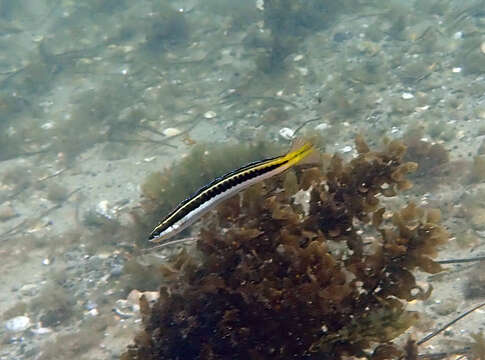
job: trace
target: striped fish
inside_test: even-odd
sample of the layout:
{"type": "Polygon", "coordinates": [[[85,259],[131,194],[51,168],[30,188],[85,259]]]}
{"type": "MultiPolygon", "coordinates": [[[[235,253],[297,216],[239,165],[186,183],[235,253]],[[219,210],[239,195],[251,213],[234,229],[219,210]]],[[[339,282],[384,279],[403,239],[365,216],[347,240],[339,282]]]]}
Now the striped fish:
{"type": "MultiPolygon", "coordinates": [[[[304,158],[306,162],[315,162],[316,158],[314,157],[319,155],[312,144],[298,139],[287,154],[280,156],[259,161],[253,162],[217,178],[208,184],[201,188],[191,196],[183,201],[173,210],[154,228],[149,237],[150,241],[155,242],[165,242],[195,222],[203,215],[218,204],[252,185],[279,174],[296,164],[301,163],[304,158]],[[315,155],[308,157],[311,154],[315,155]]],[[[179,241],[174,241],[166,244],[176,243],[179,241]]]]}

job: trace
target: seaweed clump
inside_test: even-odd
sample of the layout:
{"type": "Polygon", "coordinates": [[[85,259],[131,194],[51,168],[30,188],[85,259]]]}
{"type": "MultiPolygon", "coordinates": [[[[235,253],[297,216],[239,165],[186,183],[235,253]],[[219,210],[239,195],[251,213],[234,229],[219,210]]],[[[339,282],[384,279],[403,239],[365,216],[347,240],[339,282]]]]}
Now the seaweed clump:
{"type": "Polygon", "coordinates": [[[381,197],[393,196],[412,185],[404,176],[417,168],[415,163],[403,161],[405,146],[399,141],[389,142],[381,152],[371,151],[360,137],[357,141],[358,156],[347,164],[337,155],[333,156],[326,167],[314,167],[298,170],[295,177],[298,191],[277,191],[285,182],[274,179],[249,189],[240,196],[225,201],[206,221],[197,244],[197,258],[183,252],[173,261],[191,263],[182,269],[172,284],[161,288],[159,301],[150,308],[145,300],[141,299],[144,329],[122,357],[123,360],[144,359],[339,359],[345,356],[366,357],[370,359],[393,359],[415,353],[415,345],[411,341],[403,348],[391,343],[416,321],[417,314],[405,309],[406,301],[426,298],[430,293],[417,285],[413,273],[417,269],[431,273],[441,271],[440,265],[432,260],[438,246],[448,239],[447,233],[438,225],[440,212],[411,204],[392,212],[379,203],[381,197]],[[298,200],[298,194],[309,193],[309,204],[298,200]]]}

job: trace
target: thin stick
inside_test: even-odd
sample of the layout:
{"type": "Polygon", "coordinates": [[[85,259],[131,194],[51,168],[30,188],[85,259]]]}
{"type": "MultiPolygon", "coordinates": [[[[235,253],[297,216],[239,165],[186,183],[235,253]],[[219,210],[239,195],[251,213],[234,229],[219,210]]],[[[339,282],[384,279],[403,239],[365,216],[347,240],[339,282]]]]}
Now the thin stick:
{"type": "Polygon", "coordinates": [[[294,134],[296,135],[300,130],[308,124],[312,122],[314,122],[319,120],[322,118],[319,116],[305,121],[301,124],[294,130],[294,134]]]}
{"type": "Polygon", "coordinates": [[[446,264],[461,263],[465,263],[479,261],[483,261],[485,260],[485,256],[479,256],[477,257],[471,258],[455,259],[437,260],[436,262],[440,264],[446,264]]]}
{"type": "MultiPolygon", "coordinates": [[[[438,353],[420,354],[418,356],[419,359],[434,360],[444,359],[450,356],[451,355],[457,355],[468,354],[471,348],[467,347],[465,348],[459,349],[451,351],[438,353]]],[[[462,359],[463,359],[465,355],[464,355],[459,358],[455,360],[462,359]]]]}
{"type": "Polygon", "coordinates": [[[418,346],[426,342],[435,336],[442,332],[455,323],[468,315],[481,307],[485,306],[485,302],[484,302],[477,305],[463,313],[437,330],[426,336],[417,342],[418,346]]]}
{"type": "Polygon", "coordinates": [[[24,220],[15,226],[4,232],[0,234],[0,240],[6,239],[6,236],[12,236],[22,232],[29,224],[39,220],[39,219],[60,208],[65,204],[70,197],[82,189],[78,188],[69,193],[63,201],[51,207],[40,213],[40,215],[33,219],[29,218],[24,220]]]}

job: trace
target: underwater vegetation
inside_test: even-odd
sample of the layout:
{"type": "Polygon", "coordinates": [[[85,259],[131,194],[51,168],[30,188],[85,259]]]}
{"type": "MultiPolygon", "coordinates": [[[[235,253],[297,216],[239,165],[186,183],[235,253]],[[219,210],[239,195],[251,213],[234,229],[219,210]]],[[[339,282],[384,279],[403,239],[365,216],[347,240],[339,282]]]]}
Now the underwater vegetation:
{"type": "Polygon", "coordinates": [[[347,163],[338,155],[323,157],[322,166],[301,168],[282,177],[257,185],[223,203],[205,220],[197,244],[197,254],[192,255],[184,250],[172,259],[172,282],[161,288],[159,300],[151,307],[143,296],[140,301],[144,327],[123,356],[122,360],[181,359],[339,359],[346,355],[376,359],[417,358],[416,344],[411,340],[403,347],[393,344],[392,340],[403,333],[416,321],[418,314],[405,309],[406,301],[428,298],[430,292],[417,285],[413,272],[418,269],[433,274],[442,269],[433,259],[439,246],[447,241],[449,235],[439,224],[439,210],[419,207],[411,203],[400,209],[387,209],[380,200],[412,187],[405,175],[416,170],[417,164],[404,161],[406,146],[400,141],[388,142],[381,151],[371,151],[359,136],[356,141],[358,156],[347,163]],[[300,200],[305,191],[310,200],[300,200]]]}
{"type": "MultiPolygon", "coordinates": [[[[261,141],[245,145],[233,144],[212,145],[208,144],[198,144],[194,146],[188,155],[172,166],[160,172],[155,172],[148,175],[141,186],[142,196],[141,211],[132,211],[134,225],[130,228],[122,227],[97,217],[89,220],[92,225],[100,226],[99,231],[101,241],[105,242],[115,236],[113,243],[120,243],[120,241],[133,242],[141,249],[148,247],[147,237],[155,224],[181,201],[201,187],[215,178],[252,161],[260,160],[268,156],[280,154],[285,151],[280,146],[261,141]]],[[[141,290],[151,290],[159,288],[167,277],[173,277],[182,265],[171,264],[167,268],[165,259],[149,254],[133,257],[125,262],[120,283],[120,290],[126,294],[134,288],[141,290]]]]}
{"type": "Polygon", "coordinates": [[[274,0],[268,0],[264,2],[263,16],[265,27],[271,32],[271,40],[267,42],[263,52],[257,57],[256,63],[259,71],[266,74],[275,73],[283,69],[285,58],[295,51],[306,35],[325,28],[335,21],[337,15],[348,9],[354,9],[361,4],[357,1],[350,0],[341,2],[312,0],[308,1],[274,0]]]}
{"type": "Polygon", "coordinates": [[[443,165],[449,162],[449,153],[444,146],[438,143],[432,143],[422,140],[423,136],[422,131],[419,129],[408,131],[404,136],[404,142],[407,146],[407,150],[405,158],[411,160],[416,161],[419,165],[417,170],[414,174],[416,178],[420,178],[427,176],[427,181],[429,182],[429,177],[433,175],[440,175],[439,168],[443,165]]]}
{"type": "Polygon", "coordinates": [[[189,26],[183,14],[173,9],[168,5],[162,2],[153,7],[153,11],[155,15],[147,19],[145,33],[146,31],[146,38],[147,48],[154,51],[165,49],[171,45],[187,41],[189,36],[189,26]]]}

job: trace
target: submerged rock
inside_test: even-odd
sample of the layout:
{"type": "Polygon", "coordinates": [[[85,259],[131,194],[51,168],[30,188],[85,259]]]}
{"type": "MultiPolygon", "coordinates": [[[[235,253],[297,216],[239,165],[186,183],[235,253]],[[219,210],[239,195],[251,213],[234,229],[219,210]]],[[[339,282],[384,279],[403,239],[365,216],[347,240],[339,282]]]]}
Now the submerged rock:
{"type": "Polygon", "coordinates": [[[5,327],[7,331],[12,332],[21,332],[26,330],[30,328],[32,324],[30,318],[26,316],[16,316],[16,317],[9,319],[5,322],[5,327]]]}

